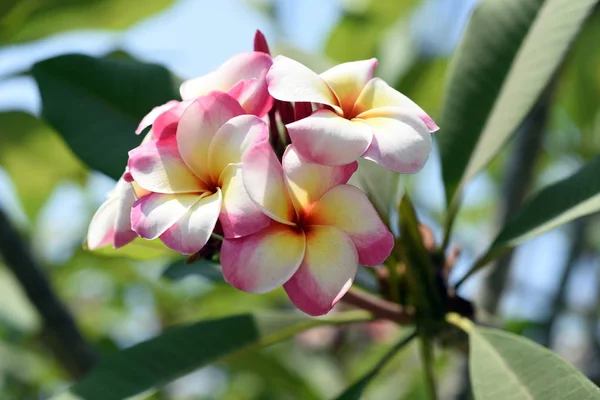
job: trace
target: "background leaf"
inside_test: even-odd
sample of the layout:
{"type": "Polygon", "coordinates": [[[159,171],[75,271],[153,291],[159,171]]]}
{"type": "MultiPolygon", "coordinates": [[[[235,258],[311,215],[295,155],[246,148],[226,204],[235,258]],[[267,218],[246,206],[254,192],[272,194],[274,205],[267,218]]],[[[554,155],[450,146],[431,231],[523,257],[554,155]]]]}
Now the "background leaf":
{"type": "Polygon", "coordinates": [[[105,357],[99,363],[82,381],[74,386],[72,391],[87,400],[102,399],[102,400],[121,399],[163,384],[202,366],[241,351],[265,346],[291,337],[297,333],[316,326],[370,320],[370,313],[359,311],[334,315],[328,318],[316,319],[296,314],[264,315],[260,316],[248,314],[226,317],[221,319],[202,321],[191,325],[174,328],[153,339],[105,357]]]}
{"type": "Polygon", "coordinates": [[[449,82],[441,126],[445,129],[438,135],[447,197],[447,202],[457,208],[457,194],[464,185],[492,160],[526,116],[556,70],[586,17],[598,0],[548,0],[544,2],[540,0],[484,0],[475,11],[455,60],[449,82]]]}
{"type": "Polygon", "coordinates": [[[174,0],[153,0],[132,2],[127,0],[68,0],[18,1],[10,0],[0,7],[0,44],[30,41],[63,31],[78,29],[123,29],[143,18],[156,13],[164,8],[173,4],[174,0]]]}
{"type": "Polygon", "coordinates": [[[61,139],[55,131],[32,115],[22,112],[0,113],[0,165],[5,168],[15,185],[18,194],[25,211],[30,218],[34,218],[56,185],[60,180],[67,179],[83,183],[88,175],[84,166],[74,155],[61,139]]]}
{"type": "Polygon", "coordinates": [[[139,144],[141,137],[133,134],[141,119],[154,107],[173,99],[178,98],[172,76],[168,70],[161,66],[132,61],[105,59],[73,54],[60,56],[37,63],[33,68],[33,74],[40,90],[42,101],[42,114],[61,135],[76,154],[91,167],[117,179],[122,175],[126,164],[127,152],[139,144]]]}
{"type": "Polygon", "coordinates": [[[475,399],[503,400],[507,399],[516,400],[529,400],[533,399],[554,400],[575,400],[600,399],[600,389],[568,363],[549,350],[521,337],[495,329],[473,326],[469,331],[470,347],[469,365],[473,391],[475,399]]]}

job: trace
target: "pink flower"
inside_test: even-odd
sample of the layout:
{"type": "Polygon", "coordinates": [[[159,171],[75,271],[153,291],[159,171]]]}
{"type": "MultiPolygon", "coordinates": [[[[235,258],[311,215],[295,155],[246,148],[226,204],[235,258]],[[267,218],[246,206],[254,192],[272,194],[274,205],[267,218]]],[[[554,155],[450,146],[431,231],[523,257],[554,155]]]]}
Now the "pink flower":
{"type": "Polygon", "coordinates": [[[95,213],[90,223],[87,236],[87,247],[92,250],[112,244],[114,248],[119,248],[127,244],[136,238],[137,234],[131,229],[130,216],[130,210],[136,198],[132,185],[121,178],[117,183],[114,189],[109,193],[108,198],[95,213]]]}
{"type": "Polygon", "coordinates": [[[293,143],[299,153],[310,161],[328,165],[344,165],[363,157],[378,163],[391,170],[402,173],[415,173],[421,169],[429,156],[431,145],[430,133],[439,129],[433,120],[418,106],[408,98],[391,87],[379,78],[372,78],[377,64],[376,59],[344,63],[334,67],[319,75],[298,62],[279,55],[274,61],[267,78],[269,92],[275,98],[282,101],[316,103],[319,109],[308,117],[286,125],[293,143]]]}
{"type": "Polygon", "coordinates": [[[225,280],[235,287],[248,292],[260,293],[272,290],[282,285],[293,303],[304,312],[311,315],[321,315],[327,313],[346,292],[352,284],[359,263],[368,266],[379,265],[387,258],[393,247],[393,237],[383,223],[365,195],[358,188],[345,184],[357,168],[357,163],[334,167],[310,163],[301,157],[293,145],[287,148],[281,165],[267,140],[248,149],[243,160],[243,181],[250,197],[273,220],[267,227],[248,236],[224,240],[221,255],[221,261],[225,280]]]}
{"type": "MultiPolygon", "coordinates": [[[[219,220],[226,237],[238,237],[252,233],[265,227],[270,221],[250,200],[243,186],[240,163],[245,150],[253,144],[268,138],[268,128],[262,120],[253,115],[244,115],[245,111],[236,100],[223,92],[212,92],[191,102],[178,117],[175,111],[169,117],[172,121],[153,133],[160,138],[148,142],[129,152],[128,168],[134,183],[149,193],[139,198],[133,205],[131,212],[132,229],[140,236],[146,239],[160,238],[168,247],[185,254],[192,254],[201,249],[209,238],[219,220]]],[[[164,113],[156,119],[154,128],[158,123],[164,113]]]]}
{"type": "Polygon", "coordinates": [[[266,81],[266,75],[272,64],[271,56],[263,52],[256,51],[238,54],[227,61],[216,70],[204,76],[185,81],[180,87],[180,93],[183,100],[190,100],[206,94],[214,90],[226,92],[239,102],[247,113],[262,117],[266,115],[272,106],[273,100],[268,91],[266,81]]]}

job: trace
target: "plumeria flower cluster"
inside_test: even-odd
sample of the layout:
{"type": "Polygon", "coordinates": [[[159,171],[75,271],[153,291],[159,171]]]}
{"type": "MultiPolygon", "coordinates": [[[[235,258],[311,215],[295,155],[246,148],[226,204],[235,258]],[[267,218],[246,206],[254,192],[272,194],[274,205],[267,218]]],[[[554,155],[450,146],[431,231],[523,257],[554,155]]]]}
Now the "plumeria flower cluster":
{"type": "Polygon", "coordinates": [[[375,76],[376,59],[345,63],[318,74],[298,62],[282,56],[272,59],[263,36],[257,31],[255,51],[236,55],[211,74],[184,82],[180,87],[181,101],[171,101],[152,110],[140,123],[137,134],[152,126],[141,145],[129,152],[129,160],[124,175],[91,220],[87,241],[90,250],[112,244],[116,249],[139,237],[150,240],[157,239],[182,255],[200,252],[214,233],[223,236],[220,259],[225,280],[238,289],[254,293],[264,293],[283,286],[291,301],[302,311],[313,316],[328,313],[350,288],[359,265],[376,266],[384,262],[394,246],[394,238],[363,192],[347,182],[358,168],[357,158],[364,157],[398,173],[415,173],[423,167],[431,149],[431,133],[438,129],[432,119],[416,104],[375,76]]]}

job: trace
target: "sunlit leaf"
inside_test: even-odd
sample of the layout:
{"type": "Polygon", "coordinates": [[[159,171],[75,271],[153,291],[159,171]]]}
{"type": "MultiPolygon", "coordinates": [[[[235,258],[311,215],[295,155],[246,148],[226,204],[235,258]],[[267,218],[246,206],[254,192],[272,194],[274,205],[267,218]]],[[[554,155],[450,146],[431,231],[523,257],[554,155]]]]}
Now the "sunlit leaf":
{"type": "Polygon", "coordinates": [[[71,0],[17,1],[11,0],[4,4],[4,0],[0,9],[0,44],[23,42],[33,40],[64,31],[79,29],[123,29],[143,18],[156,13],[172,4],[174,0],[157,0],[141,1],[134,4],[127,0],[71,0]]]}
{"type": "Polygon", "coordinates": [[[42,114],[61,135],[76,154],[91,167],[117,179],[122,175],[126,163],[128,151],[139,144],[141,138],[133,134],[142,117],[154,107],[178,97],[171,73],[162,66],[132,61],[96,58],[83,55],[63,55],[37,63],[33,68],[33,74],[39,87],[43,104],[42,114]]]}
{"type": "Polygon", "coordinates": [[[524,338],[499,330],[474,326],[469,331],[470,350],[469,365],[472,386],[475,399],[504,400],[530,400],[534,399],[547,400],[583,400],[600,399],[600,389],[572,366],[551,351],[524,338]]]}
{"type": "Polygon", "coordinates": [[[140,238],[136,238],[135,240],[123,247],[115,249],[110,246],[103,247],[92,252],[96,254],[109,257],[127,257],[125,258],[144,260],[153,259],[161,257],[172,257],[178,254],[167,247],[159,240],[153,240],[151,241],[140,238]]]}
{"type": "Polygon", "coordinates": [[[65,144],[54,130],[35,117],[23,112],[0,113],[0,165],[5,168],[14,183],[19,197],[28,216],[33,219],[59,181],[64,180],[71,180],[84,183],[87,175],[86,169],[65,144]]]}
{"type": "Polygon", "coordinates": [[[317,319],[295,314],[273,315],[258,315],[246,314],[199,322],[194,324],[170,329],[158,337],[113,354],[108,355],[79,383],[71,389],[74,393],[88,400],[103,399],[101,400],[121,399],[140,393],[151,388],[159,386],[205,365],[247,350],[260,348],[289,338],[302,331],[317,326],[370,320],[369,313],[359,311],[340,314],[335,314],[330,317],[317,319]]]}
{"type": "Polygon", "coordinates": [[[438,135],[440,147],[447,201],[452,206],[451,215],[455,210],[462,187],[493,159],[528,113],[560,64],[583,22],[597,0],[483,0],[474,12],[452,66],[441,124],[442,130],[438,135]]]}
{"type": "Polygon", "coordinates": [[[400,17],[409,13],[420,2],[416,0],[396,0],[394,1],[368,1],[364,10],[347,10],[330,35],[326,43],[325,53],[336,61],[345,62],[369,58],[377,55],[379,44],[386,30],[400,17]]]}

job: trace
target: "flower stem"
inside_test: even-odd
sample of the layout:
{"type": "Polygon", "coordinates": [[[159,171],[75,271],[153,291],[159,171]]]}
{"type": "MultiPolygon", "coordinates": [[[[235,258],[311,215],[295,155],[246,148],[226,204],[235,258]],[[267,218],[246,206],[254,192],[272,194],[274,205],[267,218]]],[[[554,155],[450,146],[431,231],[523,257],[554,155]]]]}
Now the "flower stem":
{"type": "Polygon", "coordinates": [[[343,302],[371,312],[377,319],[385,319],[390,320],[402,325],[412,324],[414,318],[413,311],[410,309],[394,303],[354,290],[351,290],[346,293],[342,299],[343,302]]]}
{"type": "Polygon", "coordinates": [[[419,341],[420,345],[420,349],[421,359],[423,365],[423,369],[430,400],[437,400],[437,394],[434,370],[434,363],[433,344],[430,337],[426,336],[421,336],[419,341]]]}

